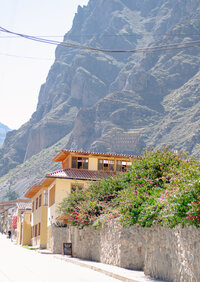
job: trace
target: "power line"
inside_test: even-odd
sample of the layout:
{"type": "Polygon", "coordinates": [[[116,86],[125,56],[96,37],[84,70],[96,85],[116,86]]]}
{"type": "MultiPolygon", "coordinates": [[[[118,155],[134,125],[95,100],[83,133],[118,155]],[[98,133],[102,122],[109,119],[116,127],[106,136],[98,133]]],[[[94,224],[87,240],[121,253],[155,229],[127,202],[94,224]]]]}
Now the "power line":
{"type": "Polygon", "coordinates": [[[62,42],[38,37],[28,35],[14,32],[8,30],[2,27],[0,27],[0,31],[11,34],[37,42],[49,44],[53,45],[57,45],[69,48],[82,50],[109,53],[143,53],[154,52],[170,50],[185,49],[185,48],[200,47],[200,40],[198,41],[194,41],[179,43],[165,45],[150,47],[138,49],[128,50],[118,50],[104,49],[91,47],[83,45],[66,42],[62,42]]]}

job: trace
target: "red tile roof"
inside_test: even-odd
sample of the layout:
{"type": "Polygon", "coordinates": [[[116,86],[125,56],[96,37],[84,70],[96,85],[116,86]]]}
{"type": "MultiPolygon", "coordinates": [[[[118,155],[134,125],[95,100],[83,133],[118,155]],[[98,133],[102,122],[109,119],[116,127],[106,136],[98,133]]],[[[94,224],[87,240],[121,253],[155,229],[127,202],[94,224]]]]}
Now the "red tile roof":
{"type": "Polygon", "coordinates": [[[109,156],[114,156],[119,157],[117,156],[122,157],[134,157],[134,155],[121,154],[111,153],[105,153],[95,152],[81,151],[71,150],[63,149],[62,151],[73,153],[88,154],[101,156],[100,155],[106,156],[104,155],[109,156]]]}
{"type": "Polygon", "coordinates": [[[131,155],[122,154],[108,153],[91,152],[80,151],[72,150],[70,150],[64,149],[60,151],[53,159],[53,161],[62,161],[63,159],[63,158],[72,153],[74,154],[89,155],[97,156],[108,157],[114,157],[125,158],[127,158],[125,159],[130,158],[128,159],[133,158],[137,156],[131,155]]]}
{"type": "Polygon", "coordinates": [[[30,200],[26,199],[15,199],[17,200],[7,201],[0,202],[0,206],[4,206],[11,205],[22,202],[30,202],[30,200]]]}
{"type": "Polygon", "coordinates": [[[76,169],[66,169],[64,170],[60,170],[53,172],[50,173],[45,176],[48,178],[59,178],[70,179],[89,180],[99,180],[99,179],[107,177],[116,175],[116,173],[115,172],[107,171],[96,171],[92,170],[76,169]]]}

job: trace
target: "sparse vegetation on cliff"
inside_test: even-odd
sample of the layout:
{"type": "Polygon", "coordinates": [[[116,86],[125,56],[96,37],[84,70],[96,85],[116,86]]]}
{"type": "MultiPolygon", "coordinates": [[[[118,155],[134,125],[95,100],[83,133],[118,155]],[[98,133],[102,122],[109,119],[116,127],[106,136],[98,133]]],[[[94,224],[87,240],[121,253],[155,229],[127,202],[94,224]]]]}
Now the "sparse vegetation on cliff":
{"type": "Polygon", "coordinates": [[[127,227],[132,225],[137,224],[143,227],[149,227],[153,224],[159,224],[172,228],[179,224],[186,225],[191,225],[200,226],[200,164],[197,160],[182,152],[174,153],[168,148],[156,151],[150,150],[146,151],[133,161],[132,168],[128,173],[121,174],[114,177],[93,183],[87,190],[73,193],[60,204],[59,209],[62,214],[70,213],[69,224],[82,228],[88,225],[92,225],[96,227],[104,225],[113,218],[117,219],[118,225],[127,227]]]}

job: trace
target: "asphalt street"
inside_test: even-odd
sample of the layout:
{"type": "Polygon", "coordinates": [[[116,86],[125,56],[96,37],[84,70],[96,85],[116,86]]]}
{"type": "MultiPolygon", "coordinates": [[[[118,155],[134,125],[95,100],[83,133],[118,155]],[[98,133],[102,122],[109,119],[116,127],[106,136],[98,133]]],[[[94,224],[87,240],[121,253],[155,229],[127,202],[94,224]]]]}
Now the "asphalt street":
{"type": "Polygon", "coordinates": [[[53,282],[63,281],[76,282],[115,282],[119,280],[113,278],[93,270],[86,268],[70,263],[66,261],[56,259],[53,255],[46,255],[35,252],[35,251],[26,249],[13,243],[3,235],[0,233],[0,282],[53,282]]]}

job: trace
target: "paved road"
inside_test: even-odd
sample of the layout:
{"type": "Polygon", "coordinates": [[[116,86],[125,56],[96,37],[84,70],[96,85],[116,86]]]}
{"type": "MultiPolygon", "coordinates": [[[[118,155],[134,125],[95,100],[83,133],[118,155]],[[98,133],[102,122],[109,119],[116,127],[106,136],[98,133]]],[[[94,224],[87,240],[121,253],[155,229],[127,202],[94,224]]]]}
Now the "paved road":
{"type": "Polygon", "coordinates": [[[37,253],[37,252],[25,249],[20,246],[15,245],[8,239],[4,237],[6,236],[0,234],[0,282],[56,282],[99,282],[115,282],[120,281],[110,277],[98,272],[69,263],[65,261],[55,259],[52,255],[46,255],[37,253]]]}

